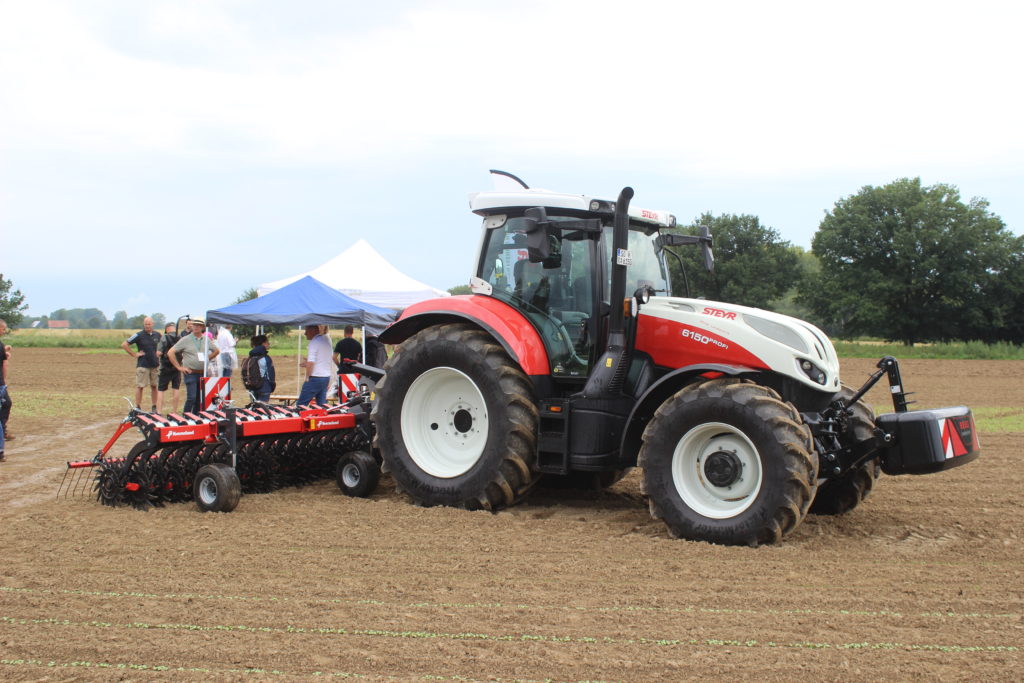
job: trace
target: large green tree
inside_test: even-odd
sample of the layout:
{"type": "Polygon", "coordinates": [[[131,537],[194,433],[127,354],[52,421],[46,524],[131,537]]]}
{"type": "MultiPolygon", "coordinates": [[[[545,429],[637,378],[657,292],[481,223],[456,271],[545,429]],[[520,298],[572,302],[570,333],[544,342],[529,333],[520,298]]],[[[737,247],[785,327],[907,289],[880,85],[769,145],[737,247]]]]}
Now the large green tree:
{"type": "Polygon", "coordinates": [[[11,329],[19,325],[24,317],[22,312],[28,307],[24,302],[24,296],[21,291],[17,289],[13,289],[13,281],[4,278],[2,273],[0,273],[0,319],[4,320],[11,329]]]}
{"type": "MultiPolygon", "coordinates": [[[[689,246],[672,247],[672,251],[678,254],[684,261],[690,296],[702,296],[710,299],[761,308],[770,308],[802,279],[804,270],[800,261],[799,251],[783,240],[775,229],[762,225],[757,216],[726,214],[716,217],[706,212],[691,225],[681,228],[679,232],[694,235],[698,234],[701,226],[706,226],[712,235],[715,260],[714,272],[709,273],[704,267],[699,248],[689,246]]],[[[672,275],[673,293],[679,296],[686,294],[683,278],[676,260],[669,255],[667,261],[672,275]]]]}
{"type": "Polygon", "coordinates": [[[877,336],[910,344],[981,336],[981,329],[993,330],[987,319],[996,307],[996,302],[985,300],[995,292],[1001,276],[1014,265],[1014,254],[1020,255],[1021,241],[1006,229],[1001,219],[989,212],[986,200],[976,198],[963,203],[956,187],[943,184],[923,187],[920,178],[904,178],[880,187],[866,186],[856,194],[838,201],[822,221],[811,245],[821,264],[819,272],[805,281],[800,300],[812,309],[828,329],[838,334],[877,336]]]}

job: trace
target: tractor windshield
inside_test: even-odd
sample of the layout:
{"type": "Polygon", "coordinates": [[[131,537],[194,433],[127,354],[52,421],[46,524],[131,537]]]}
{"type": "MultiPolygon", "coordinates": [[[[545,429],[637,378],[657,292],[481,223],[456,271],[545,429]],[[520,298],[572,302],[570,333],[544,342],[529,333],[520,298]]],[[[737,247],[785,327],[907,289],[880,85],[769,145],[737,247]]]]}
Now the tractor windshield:
{"type": "MultiPolygon", "coordinates": [[[[595,341],[602,326],[596,323],[608,314],[610,293],[612,228],[610,224],[601,228],[579,229],[578,222],[561,229],[557,227],[559,222],[578,221],[577,217],[549,216],[552,226],[548,233],[550,256],[541,262],[530,262],[525,231],[529,227],[523,217],[508,217],[501,226],[486,230],[479,277],[491,283],[493,295],[522,312],[538,330],[546,346],[554,377],[585,379],[595,352],[595,341]]],[[[646,284],[661,292],[667,292],[668,284],[662,259],[656,250],[657,231],[648,233],[634,225],[628,238],[632,264],[627,270],[627,295],[631,295],[640,285],[646,284]]]]}
{"type": "MultiPolygon", "coordinates": [[[[628,248],[633,262],[627,269],[627,278],[625,292],[626,296],[632,296],[639,286],[648,285],[658,293],[664,295],[670,294],[669,281],[663,257],[657,246],[656,240],[659,234],[655,229],[647,233],[634,224],[629,232],[628,248]]],[[[610,262],[611,258],[612,240],[611,227],[607,227],[605,236],[606,262],[610,262]]],[[[605,299],[610,298],[610,273],[605,284],[605,299]]]]}

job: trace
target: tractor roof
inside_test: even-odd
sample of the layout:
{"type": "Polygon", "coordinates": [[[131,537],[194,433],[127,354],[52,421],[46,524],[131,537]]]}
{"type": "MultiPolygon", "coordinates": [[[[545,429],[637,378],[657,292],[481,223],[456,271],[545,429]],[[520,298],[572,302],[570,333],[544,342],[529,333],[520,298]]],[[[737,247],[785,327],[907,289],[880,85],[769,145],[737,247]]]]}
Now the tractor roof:
{"type": "MultiPolygon", "coordinates": [[[[609,215],[614,214],[615,201],[579,195],[561,193],[540,189],[524,189],[516,191],[488,191],[469,194],[470,207],[473,212],[483,216],[498,214],[507,211],[541,206],[550,209],[561,209],[609,215]]],[[[645,209],[631,205],[628,212],[632,220],[663,227],[673,227],[677,224],[675,216],[668,212],[645,209]]]]}

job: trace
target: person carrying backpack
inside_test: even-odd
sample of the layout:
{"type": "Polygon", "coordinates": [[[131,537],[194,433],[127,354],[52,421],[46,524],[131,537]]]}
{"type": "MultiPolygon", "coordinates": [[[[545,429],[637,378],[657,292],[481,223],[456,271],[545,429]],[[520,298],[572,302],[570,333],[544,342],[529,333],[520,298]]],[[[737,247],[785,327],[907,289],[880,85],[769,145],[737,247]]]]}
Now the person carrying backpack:
{"type": "Polygon", "coordinates": [[[276,376],[273,362],[269,354],[269,340],[267,336],[261,334],[251,338],[250,342],[252,347],[247,358],[241,363],[241,373],[244,386],[256,396],[256,400],[262,402],[268,402],[272,393],[276,387],[276,376]]]}

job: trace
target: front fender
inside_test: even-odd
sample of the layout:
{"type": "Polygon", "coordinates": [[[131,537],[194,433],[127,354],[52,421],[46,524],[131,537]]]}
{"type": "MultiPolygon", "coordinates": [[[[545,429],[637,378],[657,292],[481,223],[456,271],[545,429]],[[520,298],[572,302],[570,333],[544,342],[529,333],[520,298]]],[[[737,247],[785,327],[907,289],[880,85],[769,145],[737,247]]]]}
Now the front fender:
{"type": "Polygon", "coordinates": [[[550,370],[548,358],[543,342],[535,328],[520,312],[503,302],[492,297],[477,295],[464,295],[429,300],[417,303],[405,309],[400,319],[387,328],[378,338],[385,344],[398,344],[420,331],[435,325],[457,322],[471,322],[488,332],[509,354],[528,376],[549,375],[550,370]]]}
{"type": "Polygon", "coordinates": [[[626,423],[626,428],[623,434],[620,451],[623,462],[635,463],[641,445],[643,433],[647,425],[660,405],[679,390],[699,377],[714,378],[722,376],[742,376],[752,374],[761,374],[759,370],[747,366],[712,363],[703,363],[683,367],[666,374],[645,391],[635,404],[626,423]]]}

